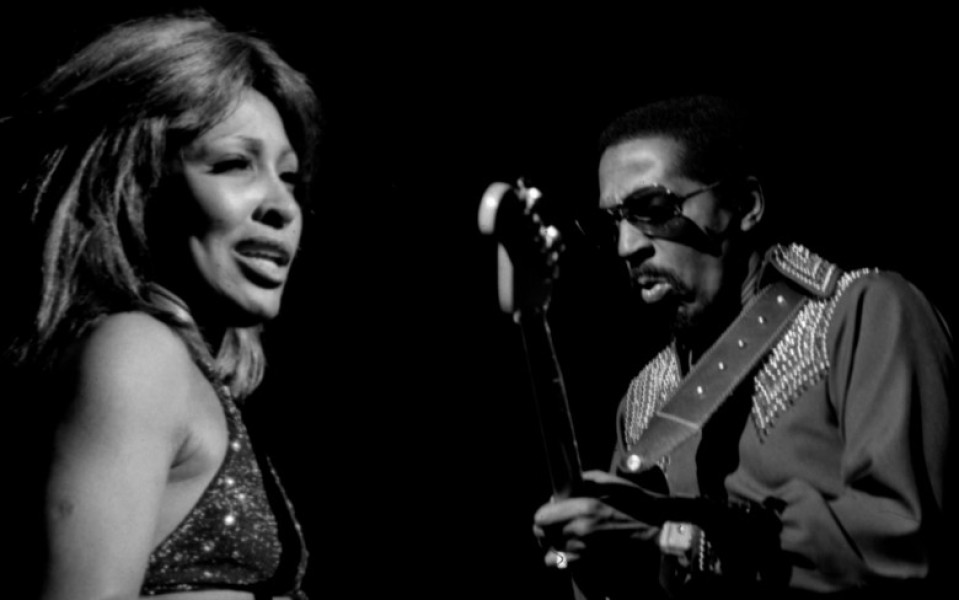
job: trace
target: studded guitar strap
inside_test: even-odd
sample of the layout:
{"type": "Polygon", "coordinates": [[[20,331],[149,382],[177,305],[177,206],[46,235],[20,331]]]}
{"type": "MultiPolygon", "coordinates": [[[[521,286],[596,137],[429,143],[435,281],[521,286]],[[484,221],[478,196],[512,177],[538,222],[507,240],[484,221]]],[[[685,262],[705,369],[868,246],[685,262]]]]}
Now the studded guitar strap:
{"type": "Polygon", "coordinates": [[[655,412],[639,439],[628,448],[624,466],[632,473],[651,467],[700,430],[708,420],[748,374],[752,372],[782,336],[807,299],[807,295],[785,280],[778,280],[760,291],[721,337],[701,358],[679,385],[668,402],[655,412]]]}

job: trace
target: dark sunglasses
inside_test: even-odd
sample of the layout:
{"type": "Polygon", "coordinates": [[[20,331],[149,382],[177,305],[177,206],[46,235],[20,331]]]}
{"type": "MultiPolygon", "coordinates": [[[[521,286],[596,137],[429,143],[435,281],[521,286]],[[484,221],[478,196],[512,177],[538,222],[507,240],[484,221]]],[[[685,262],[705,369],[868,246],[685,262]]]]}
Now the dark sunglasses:
{"type": "Polygon", "coordinates": [[[655,185],[638,189],[623,198],[621,202],[614,206],[600,210],[612,219],[614,223],[625,221],[641,229],[660,226],[682,215],[682,207],[686,200],[717,187],[721,184],[722,180],[697,189],[683,195],[679,195],[663,185],[655,185]]]}

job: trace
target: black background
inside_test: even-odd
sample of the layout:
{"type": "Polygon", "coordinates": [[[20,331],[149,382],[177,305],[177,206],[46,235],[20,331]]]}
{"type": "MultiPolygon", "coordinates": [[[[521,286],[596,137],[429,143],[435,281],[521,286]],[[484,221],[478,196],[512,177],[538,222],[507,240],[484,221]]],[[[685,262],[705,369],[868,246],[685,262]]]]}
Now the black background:
{"type": "MultiPolygon", "coordinates": [[[[901,271],[926,291],[954,321],[952,230],[955,180],[953,64],[940,14],[857,12],[854,16],[796,8],[775,13],[700,13],[680,5],[669,14],[644,6],[625,12],[536,11],[476,4],[444,9],[315,8],[270,1],[246,8],[207,3],[209,11],[231,26],[259,31],[313,80],[324,109],[323,172],[302,256],[288,288],[284,312],[268,331],[269,372],[249,411],[295,502],[313,555],[307,586],[317,598],[345,588],[348,596],[562,598],[562,587],[546,572],[531,532],[531,515],[549,494],[519,333],[496,303],[495,244],[475,226],[479,199],[490,182],[529,176],[554,203],[591,202],[595,196],[595,139],[614,115],[649,100],[684,93],[712,92],[742,99],[762,122],[768,162],[764,188],[788,239],[800,241],[840,264],[878,266],[901,271]]],[[[556,292],[554,329],[587,468],[605,468],[613,441],[613,415],[625,379],[652,349],[652,326],[626,302],[614,267],[588,254],[571,255],[556,292]]],[[[3,103],[15,97],[111,22],[191,4],[151,2],[134,9],[35,7],[5,20],[3,103]]]]}

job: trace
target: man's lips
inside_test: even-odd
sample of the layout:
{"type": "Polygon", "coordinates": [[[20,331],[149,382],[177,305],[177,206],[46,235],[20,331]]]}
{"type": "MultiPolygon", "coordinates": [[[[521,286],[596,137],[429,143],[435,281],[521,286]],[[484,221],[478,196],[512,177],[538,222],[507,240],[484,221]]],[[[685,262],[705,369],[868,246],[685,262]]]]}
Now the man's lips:
{"type": "Polygon", "coordinates": [[[640,291],[642,299],[647,303],[654,303],[661,300],[674,289],[671,283],[663,281],[655,281],[642,286],[640,291]]]}
{"type": "Polygon", "coordinates": [[[635,286],[639,289],[642,299],[647,303],[656,303],[668,296],[681,294],[685,288],[678,280],[675,276],[667,272],[652,272],[648,269],[639,269],[634,271],[633,280],[635,286]]]}

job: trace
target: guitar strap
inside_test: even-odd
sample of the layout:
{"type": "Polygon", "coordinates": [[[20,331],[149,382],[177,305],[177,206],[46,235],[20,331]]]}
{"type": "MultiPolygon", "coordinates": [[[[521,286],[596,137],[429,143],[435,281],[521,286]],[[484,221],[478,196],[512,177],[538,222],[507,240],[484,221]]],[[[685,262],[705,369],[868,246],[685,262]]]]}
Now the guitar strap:
{"type": "Polygon", "coordinates": [[[637,442],[629,446],[624,465],[632,473],[651,467],[700,430],[706,422],[782,336],[808,297],[786,281],[779,280],[766,287],[753,299],[713,346],[707,351],[682,381],[671,397],[653,416],[637,442]]]}

